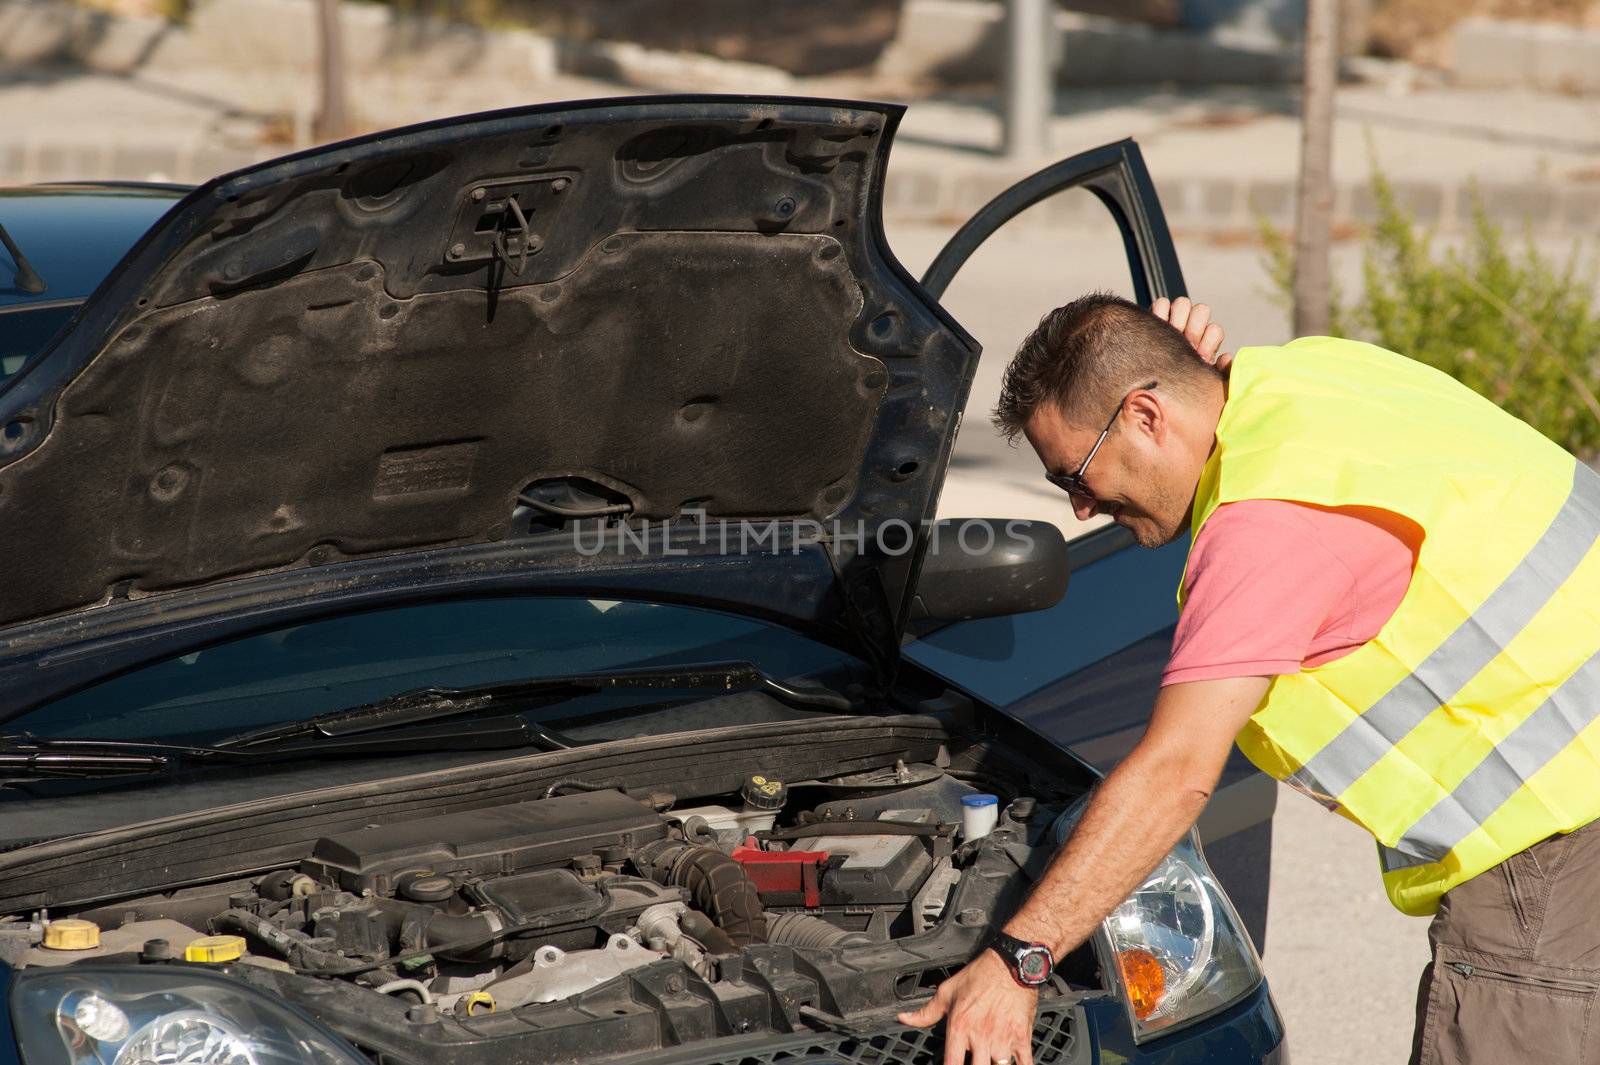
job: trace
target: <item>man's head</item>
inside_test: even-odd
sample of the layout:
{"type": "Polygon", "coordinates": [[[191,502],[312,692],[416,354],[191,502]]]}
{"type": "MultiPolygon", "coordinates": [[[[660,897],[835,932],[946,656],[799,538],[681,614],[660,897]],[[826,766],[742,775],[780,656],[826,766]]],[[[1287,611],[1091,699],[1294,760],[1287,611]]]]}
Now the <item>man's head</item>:
{"type": "Polygon", "coordinates": [[[997,427],[1010,439],[1025,435],[1051,476],[1070,483],[1092,452],[1093,458],[1070,496],[1080,519],[1104,513],[1131,530],[1143,546],[1167,544],[1185,529],[1199,477],[1210,452],[1225,393],[1223,374],[1200,358],[1180,331],[1129,300],[1095,292],[1048,313],[1021,346],[1006,371],[994,417],[997,427]]]}

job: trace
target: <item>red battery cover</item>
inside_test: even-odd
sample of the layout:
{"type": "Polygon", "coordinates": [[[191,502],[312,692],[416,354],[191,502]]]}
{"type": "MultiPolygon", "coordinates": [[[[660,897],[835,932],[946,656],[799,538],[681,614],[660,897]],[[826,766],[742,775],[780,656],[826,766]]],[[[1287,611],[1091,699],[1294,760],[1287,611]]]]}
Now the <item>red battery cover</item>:
{"type": "Polygon", "coordinates": [[[830,853],[823,851],[766,851],[759,848],[754,837],[747,837],[745,844],[734,849],[731,856],[742,865],[760,893],[777,892],[803,893],[805,907],[812,908],[820,906],[819,884],[821,867],[827,862],[830,853]]]}

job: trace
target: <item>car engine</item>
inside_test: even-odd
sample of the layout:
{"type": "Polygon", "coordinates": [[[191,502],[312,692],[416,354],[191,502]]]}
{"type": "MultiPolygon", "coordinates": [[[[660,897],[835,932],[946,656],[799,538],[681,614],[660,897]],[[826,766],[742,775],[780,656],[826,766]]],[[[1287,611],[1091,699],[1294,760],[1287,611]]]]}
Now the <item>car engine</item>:
{"type": "MultiPolygon", "coordinates": [[[[322,837],[301,862],[242,880],[196,886],[58,915],[0,922],[0,957],[19,968],[101,961],[214,966],[298,1005],[369,1052],[397,1061],[560,1061],[578,1029],[606,1016],[611,1053],[622,1055],[711,1035],[815,1030],[864,1015],[883,1020],[969,959],[1054,850],[1050,825],[1064,808],[1004,792],[997,784],[928,763],[899,763],[849,776],[789,783],[755,774],[735,793],[691,799],[581,780],[559,780],[528,801],[354,829],[322,837]]],[[[1083,978],[1093,981],[1093,958],[1077,960],[1083,978]]]]}

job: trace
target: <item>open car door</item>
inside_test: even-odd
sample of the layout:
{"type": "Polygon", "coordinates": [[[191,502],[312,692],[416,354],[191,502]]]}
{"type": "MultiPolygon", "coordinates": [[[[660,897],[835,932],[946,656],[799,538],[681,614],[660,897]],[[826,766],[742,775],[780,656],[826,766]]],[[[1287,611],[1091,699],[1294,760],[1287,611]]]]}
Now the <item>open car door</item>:
{"type": "Polygon", "coordinates": [[[924,273],[920,283],[936,298],[942,297],[951,280],[981,244],[1017,215],[1051,196],[1079,187],[1093,193],[1110,212],[1122,235],[1132,275],[1135,301],[1148,306],[1155,298],[1187,295],[1181,271],[1160,204],[1137,144],[1130,138],[1064,159],[1009,187],[973,215],[947,242],[924,273]]]}
{"type": "MultiPolygon", "coordinates": [[[[1177,614],[1175,591],[1188,553],[1187,536],[1156,550],[1139,549],[1128,531],[1113,525],[1092,531],[1069,544],[1070,583],[1060,604],[1039,612],[954,622],[937,628],[924,627],[902,650],[907,658],[1005,710],[1107,772],[1130,751],[1144,731],[1170,647],[1177,614]]],[[[955,275],[985,240],[1026,209],[1064,191],[1083,188],[1094,194],[1118,226],[1131,274],[1133,298],[1142,305],[1187,294],[1178,258],[1153,184],[1136,143],[1126,139],[1060,161],[1011,186],[978,211],[951,237],[926,270],[921,284],[936,297],[942,297],[955,275]]],[[[1235,750],[1199,826],[1209,859],[1260,946],[1264,946],[1271,824],[1277,785],[1235,750]]]]}

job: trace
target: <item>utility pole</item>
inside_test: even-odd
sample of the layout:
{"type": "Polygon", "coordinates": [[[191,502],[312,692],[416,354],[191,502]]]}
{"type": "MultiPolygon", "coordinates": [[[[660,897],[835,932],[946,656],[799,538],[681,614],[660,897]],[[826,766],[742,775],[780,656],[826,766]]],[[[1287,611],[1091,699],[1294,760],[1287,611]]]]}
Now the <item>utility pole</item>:
{"type": "Polygon", "coordinates": [[[317,138],[324,141],[342,138],[350,133],[345,74],[345,58],[339,14],[340,0],[317,0],[318,35],[319,39],[319,104],[314,125],[314,132],[317,138]]]}
{"type": "Polygon", "coordinates": [[[1331,166],[1334,95],[1340,45],[1338,0],[1307,0],[1307,13],[1303,79],[1301,155],[1295,236],[1293,330],[1295,336],[1324,335],[1329,327],[1330,273],[1329,253],[1333,190],[1331,166]]]}
{"type": "Polygon", "coordinates": [[[1051,12],[1054,0],[1007,0],[1005,18],[1006,49],[1003,64],[1003,153],[1011,157],[1035,159],[1045,154],[1049,147],[1048,133],[1054,101],[1050,35],[1054,28],[1051,12]]]}

